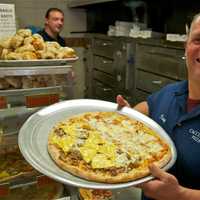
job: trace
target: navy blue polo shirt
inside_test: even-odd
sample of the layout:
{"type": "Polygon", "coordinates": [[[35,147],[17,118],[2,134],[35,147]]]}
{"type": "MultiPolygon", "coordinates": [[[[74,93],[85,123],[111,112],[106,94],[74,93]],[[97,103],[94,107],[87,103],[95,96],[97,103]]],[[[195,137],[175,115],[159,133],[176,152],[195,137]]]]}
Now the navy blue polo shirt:
{"type": "Polygon", "coordinates": [[[66,46],[64,38],[62,38],[62,37],[58,35],[57,40],[53,38],[46,33],[44,29],[38,32],[38,34],[39,34],[43,37],[44,41],[55,41],[59,43],[60,45],[64,47],[65,46],[66,46]]]}
{"type": "MultiPolygon", "coordinates": [[[[195,189],[200,189],[200,106],[198,106],[189,113],[186,111],[186,107],[188,95],[188,81],[182,81],[174,84],[170,84],[159,91],[153,94],[148,97],[147,101],[149,108],[149,116],[155,121],[162,127],[163,127],[172,139],[176,147],[177,151],[177,160],[175,164],[168,172],[176,176],[178,180],[180,185],[190,188],[195,189]]],[[[142,199],[148,199],[147,197],[142,199]]]]}

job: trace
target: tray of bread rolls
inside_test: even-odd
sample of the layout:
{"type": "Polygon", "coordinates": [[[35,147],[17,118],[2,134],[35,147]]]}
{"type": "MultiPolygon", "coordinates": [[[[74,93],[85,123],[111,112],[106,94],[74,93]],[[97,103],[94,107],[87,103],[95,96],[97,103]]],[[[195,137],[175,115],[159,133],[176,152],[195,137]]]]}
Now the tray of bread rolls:
{"type": "Polygon", "coordinates": [[[31,29],[19,29],[15,35],[5,38],[0,38],[0,67],[8,67],[39,66],[66,65],[73,62],[77,60],[78,58],[74,49],[66,46],[64,47],[60,46],[57,42],[51,41],[44,41],[41,35],[37,34],[38,33],[32,34],[31,29]]]}

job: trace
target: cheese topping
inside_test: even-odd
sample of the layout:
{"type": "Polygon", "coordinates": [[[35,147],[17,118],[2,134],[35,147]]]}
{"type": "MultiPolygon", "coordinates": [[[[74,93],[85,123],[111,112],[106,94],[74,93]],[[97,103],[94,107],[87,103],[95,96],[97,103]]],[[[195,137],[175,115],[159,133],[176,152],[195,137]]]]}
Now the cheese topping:
{"type": "Polygon", "coordinates": [[[93,169],[104,169],[112,167],[123,167],[128,168],[129,164],[136,164],[140,162],[146,162],[165,150],[166,146],[161,143],[159,137],[149,128],[140,122],[114,112],[96,112],[92,113],[86,113],[78,115],[56,125],[50,137],[51,143],[57,145],[65,154],[74,149],[79,151],[82,158],[85,162],[90,164],[93,169]]]}

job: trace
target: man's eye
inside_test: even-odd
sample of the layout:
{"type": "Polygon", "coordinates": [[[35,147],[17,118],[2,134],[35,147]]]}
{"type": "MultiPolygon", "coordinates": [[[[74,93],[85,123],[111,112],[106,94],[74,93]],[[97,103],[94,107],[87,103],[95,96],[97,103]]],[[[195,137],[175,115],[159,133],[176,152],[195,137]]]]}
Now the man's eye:
{"type": "Polygon", "coordinates": [[[200,44],[200,38],[197,38],[192,41],[196,44],[200,44]]]}

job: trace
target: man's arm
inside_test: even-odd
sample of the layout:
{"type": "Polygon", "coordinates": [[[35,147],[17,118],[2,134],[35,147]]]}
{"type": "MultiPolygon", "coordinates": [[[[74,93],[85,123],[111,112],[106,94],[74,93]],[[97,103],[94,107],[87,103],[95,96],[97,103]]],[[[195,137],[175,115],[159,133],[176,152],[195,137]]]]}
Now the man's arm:
{"type": "Polygon", "coordinates": [[[134,109],[148,116],[149,114],[149,110],[148,105],[146,101],[144,101],[140,103],[133,107],[134,109]]]}

